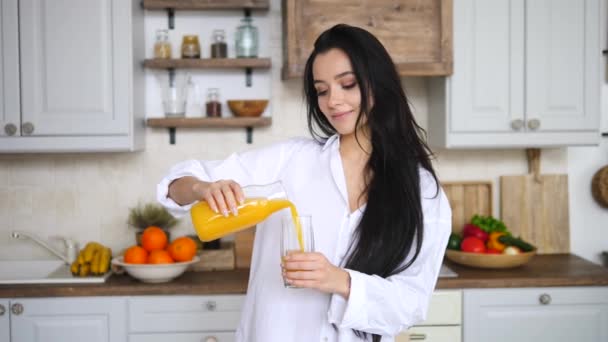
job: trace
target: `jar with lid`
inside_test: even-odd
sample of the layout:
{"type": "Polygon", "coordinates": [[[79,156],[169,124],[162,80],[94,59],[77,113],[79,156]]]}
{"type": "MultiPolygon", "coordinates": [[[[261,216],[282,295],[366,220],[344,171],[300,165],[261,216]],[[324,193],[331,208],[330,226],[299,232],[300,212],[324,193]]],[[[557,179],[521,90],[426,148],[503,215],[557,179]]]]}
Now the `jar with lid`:
{"type": "Polygon", "coordinates": [[[160,29],[156,31],[156,41],[154,47],[154,58],[165,59],[171,59],[171,45],[168,38],[168,29],[160,29]]]}
{"type": "Polygon", "coordinates": [[[206,113],[207,117],[221,117],[222,111],[222,106],[221,106],[219,90],[218,88],[208,88],[207,92],[206,113]]]}
{"type": "Polygon", "coordinates": [[[236,55],[237,57],[246,58],[252,58],[257,57],[258,53],[258,29],[252,25],[252,18],[246,17],[241,20],[242,24],[238,26],[235,39],[236,55]]]}
{"type": "Polygon", "coordinates": [[[227,45],[225,41],[225,33],[223,29],[218,29],[213,31],[213,42],[211,46],[211,58],[227,58],[227,45]]]}
{"type": "Polygon", "coordinates": [[[197,35],[184,35],[183,37],[181,50],[182,54],[182,58],[200,58],[201,54],[199,40],[197,35]]]}

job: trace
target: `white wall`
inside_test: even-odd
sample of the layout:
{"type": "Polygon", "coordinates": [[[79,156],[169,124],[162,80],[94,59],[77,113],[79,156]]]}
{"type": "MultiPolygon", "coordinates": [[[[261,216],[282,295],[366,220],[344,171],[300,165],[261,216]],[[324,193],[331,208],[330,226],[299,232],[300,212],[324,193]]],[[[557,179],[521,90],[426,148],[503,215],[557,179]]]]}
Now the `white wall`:
{"type": "MultiPolygon", "coordinates": [[[[253,145],[246,145],[244,130],[177,129],[177,145],[169,145],[167,131],[160,129],[148,129],[146,149],[137,153],[73,154],[0,155],[0,259],[37,258],[53,258],[50,254],[28,242],[10,240],[9,231],[16,229],[31,231],[45,238],[61,235],[71,236],[82,243],[92,240],[97,240],[112,247],[115,253],[134,242],[133,231],[127,228],[126,221],[129,207],[136,205],[138,201],[153,201],[157,182],[173,163],[188,158],[213,159],[226,157],[230,152],[258,147],[293,136],[307,135],[300,80],[280,81],[282,49],[280,0],[271,0],[271,10],[267,13],[254,12],[254,22],[260,29],[260,56],[273,58],[271,71],[254,71],[253,88],[244,87],[244,73],[239,71],[194,71],[192,76],[202,89],[212,86],[219,87],[223,100],[231,98],[271,98],[271,106],[264,115],[271,115],[273,119],[272,127],[254,130],[253,145]]],[[[436,165],[441,180],[492,180],[495,185],[495,215],[498,215],[498,176],[508,174],[521,174],[527,172],[526,158],[523,150],[450,151],[438,149],[436,165]]],[[[225,27],[230,43],[242,12],[177,12],[175,19],[177,29],[170,34],[176,55],[182,33],[198,33],[200,37],[204,57],[208,52],[211,29],[225,27]]],[[[608,241],[588,238],[589,225],[594,225],[591,231],[599,234],[602,230],[600,220],[595,220],[584,227],[580,225],[581,203],[571,203],[573,249],[591,259],[602,249],[608,249],[608,241]]],[[[403,82],[417,117],[422,125],[426,126],[428,111],[427,78],[405,78],[403,82]]],[[[579,153],[582,149],[549,149],[542,152],[542,171],[546,173],[561,173],[569,171],[568,161],[577,158],[588,160],[585,155],[579,153]]],[[[148,117],[162,116],[157,76],[162,73],[148,71],[146,98],[148,117]]],[[[147,45],[150,56],[156,28],[166,28],[166,15],[162,12],[146,12],[147,45]]],[[[175,234],[192,234],[189,219],[182,220],[175,234]]],[[[587,176],[570,168],[572,184],[586,181],[587,176]]],[[[188,116],[197,115],[195,107],[188,116]]],[[[228,108],[223,108],[224,114],[228,116],[228,108]]],[[[577,193],[571,188],[573,196],[577,193]]]]}

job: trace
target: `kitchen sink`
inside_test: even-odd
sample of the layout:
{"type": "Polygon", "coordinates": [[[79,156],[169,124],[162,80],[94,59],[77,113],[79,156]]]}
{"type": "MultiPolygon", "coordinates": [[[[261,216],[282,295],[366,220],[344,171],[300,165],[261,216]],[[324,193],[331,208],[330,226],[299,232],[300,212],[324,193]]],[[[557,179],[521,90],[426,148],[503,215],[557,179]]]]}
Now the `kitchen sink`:
{"type": "Polygon", "coordinates": [[[62,260],[0,260],[0,284],[38,284],[61,283],[103,283],[110,276],[111,272],[107,273],[103,276],[78,277],[72,275],[68,266],[62,260]]]}

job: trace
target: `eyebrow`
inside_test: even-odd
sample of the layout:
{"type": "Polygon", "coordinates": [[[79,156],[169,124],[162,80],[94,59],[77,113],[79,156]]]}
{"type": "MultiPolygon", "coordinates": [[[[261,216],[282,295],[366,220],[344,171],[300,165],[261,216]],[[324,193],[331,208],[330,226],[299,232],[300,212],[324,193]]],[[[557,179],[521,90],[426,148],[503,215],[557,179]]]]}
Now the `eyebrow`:
{"type": "MultiPolygon", "coordinates": [[[[346,71],[341,73],[340,73],[335,76],[334,79],[336,79],[336,80],[340,78],[350,74],[354,74],[354,72],[350,71],[346,71]]],[[[327,83],[321,80],[314,80],[314,84],[321,83],[327,83]]]]}

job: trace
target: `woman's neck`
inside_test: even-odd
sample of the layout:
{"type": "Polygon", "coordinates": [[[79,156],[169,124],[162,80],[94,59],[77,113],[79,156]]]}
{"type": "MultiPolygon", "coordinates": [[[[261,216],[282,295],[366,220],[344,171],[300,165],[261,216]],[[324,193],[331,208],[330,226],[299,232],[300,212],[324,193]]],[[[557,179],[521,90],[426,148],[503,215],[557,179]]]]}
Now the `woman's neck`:
{"type": "Polygon", "coordinates": [[[357,131],[347,135],[340,135],[340,153],[342,157],[351,160],[360,160],[366,162],[369,158],[372,149],[371,145],[371,141],[368,135],[361,130],[357,130],[357,131]]]}

